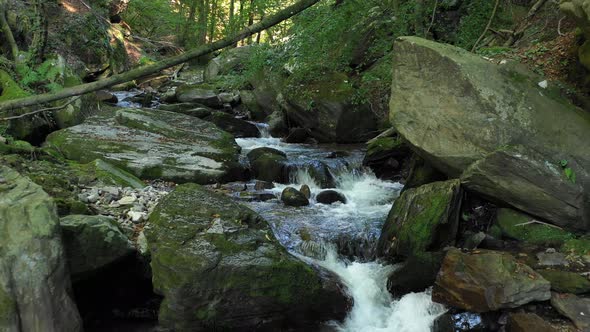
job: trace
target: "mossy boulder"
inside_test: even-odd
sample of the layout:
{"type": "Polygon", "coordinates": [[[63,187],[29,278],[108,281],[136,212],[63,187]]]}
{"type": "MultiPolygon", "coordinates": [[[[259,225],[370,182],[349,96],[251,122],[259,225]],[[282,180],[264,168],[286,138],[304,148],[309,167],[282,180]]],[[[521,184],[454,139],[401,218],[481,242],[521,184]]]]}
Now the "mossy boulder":
{"type": "Polygon", "coordinates": [[[97,159],[87,164],[70,163],[70,167],[82,177],[91,181],[95,181],[101,185],[108,185],[126,187],[137,189],[140,189],[146,187],[144,183],[134,175],[100,159],[97,159]]]}
{"type": "Polygon", "coordinates": [[[546,269],[548,270],[537,270],[543,277],[551,283],[551,290],[561,293],[582,294],[590,292],[590,280],[586,277],[583,276],[578,273],[558,270],[546,269]]]}
{"type": "Polygon", "coordinates": [[[403,190],[407,190],[412,188],[416,188],[426,184],[439,181],[443,181],[447,179],[446,175],[439,171],[428,162],[416,154],[413,154],[409,162],[409,170],[403,190]]]}
{"type": "Polygon", "coordinates": [[[485,250],[464,253],[457,249],[452,249],[447,252],[433,289],[432,297],[433,301],[472,312],[485,312],[508,308],[515,308],[534,301],[545,301],[551,298],[550,283],[539,274],[526,265],[519,263],[509,253],[485,250]]]}
{"type": "Polygon", "coordinates": [[[326,288],[316,271],[289,254],[275,238],[268,224],[254,212],[225,196],[210,192],[199,185],[188,184],[179,186],[160,202],[150,217],[151,227],[145,231],[152,258],[153,281],[155,290],[164,297],[159,314],[159,323],[165,328],[181,332],[215,329],[232,330],[268,329],[272,326],[276,328],[286,322],[299,326],[334,318],[342,317],[346,299],[334,289],[326,288]]]}
{"type": "Polygon", "coordinates": [[[454,245],[458,227],[462,192],[459,180],[451,180],[443,182],[436,182],[405,191],[396,199],[384,225],[378,244],[377,253],[392,260],[399,258],[406,258],[420,255],[426,252],[440,250],[449,245],[454,245]]]}
{"type": "Polygon", "coordinates": [[[125,258],[134,253],[134,250],[127,236],[122,233],[118,226],[117,222],[112,218],[104,216],[70,215],[60,219],[60,225],[70,272],[72,275],[73,279],[80,279],[91,275],[97,271],[125,258]]]}
{"type": "Polygon", "coordinates": [[[0,85],[1,89],[0,94],[0,102],[8,101],[8,100],[21,98],[31,95],[21,88],[14,80],[9,73],[4,70],[0,70],[0,85]]]}
{"type": "Polygon", "coordinates": [[[221,75],[223,75],[240,72],[250,57],[251,57],[254,50],[253,46],[245,46],[227,49],[218,56],[212,59],[207,65],[204,72],[204,79],[207,81],[212,81],[216,79],[221,75]]]}
{"type": "Polygon", "coordinates": [[[208,107],[217,108],[222,108],[223,104],[217,94],[215,90],[211,89],[207,86],[199,85],[190,85],[186,84],[186,85],[179,86],[176,90],[176,98],[179,102],[184,103],[198,103],[204,105],[208,107]]]}
{"type": "Polygon", "coordinates": [[[477,186],[467,187],[534,215],[561,225],[565,224],[590,229],[589,197],[590,158],[590,113],[581,110],[560,96],[560,92],[551,81],[545,89],[540,84],[544,78],[514,63],[495,64],[460,48],[415,37],[400,37],[394,43],[393,80],[390,104],[390,120],[397,131],[413,148],[415,152],[450,177],[458,177],[472,164],[498,151],[514,146],[523,147],[512,157],[514,162],[502,165],[501,170],[492,164],[495,177],[477,186]],[[568,161],[568,166],[576,175],[576,185],[585,189],[581,191],[567,184],[573,182],[557,167],[549,169],[560,161],[568,161]],[[560,182],[558,192],[552,188],[560,182]],[[510,189],[523,190],[510,194],[510,189]]]}
{"type": "Polygon", "coordinates": [[[260,133],[258,129],[254,124],[244,120],[236,118],[233,115],[222,112],[215,112],[208,116],[204,120],[214,123],[218,127],[232,134],[237,138],[250,137],[260,137],[260,133]]]}
{"type": "Polygon", "coordinates": [[[309,201],[305,195],[305,194],[296,189],[291,187],[286,187],[283,191],[281,195],[281,201],[286,205],[296,207],[306,206],[309,205],[309,201]]]}
{"type": "Polygon", "coordinates": [[[243,177],[243,169],[238,160],[240,149],[231,135],[221,130],[211,123],[192,117],[181,114],[157,110],[137,109],[120,109],[107,116],[90,118],[83,124],[52,133],[47,139],[47,147],[60,152],[68,159],[86,163],[101,159],[125,170],[142,179],[161,179],[177,182],[194,182],[202,184],[235,180],[243,177]]]}
{"type": "Polygon", "coordinates": [[[284,183],[288,182],[288,171],[286,154],[284,152],[270,148],[264,147],[262,148],[258,148],[251,151],[247,155],[249,160],[251,169],[253,173],[254,178],[262,181],[284,183]]]}
{"type": "Polygon", "coordinates": [[[82,323],[75,304],[70,293],[71,287],[59,226],[59,222],[55,205],[50,197],[40,187],[10,168],[0,165],[0,236],[2,240],[0,244],[0,327],[4,331],[29,331],[33,332],[52,331],[82,331],[82,323]]]}
{"type": "Polygon", "coordinates": [[[496,220],[496,224],[500,227],[503,237],[520,241],[526,244],[539,246],[552,247],[560,247],[566,241],[574,238],[574,235],[561,229],[548,225],[531,222],[535,219],[526,214],[507,208],[502,208],[497,210],[496,220]]]}
{"type": "Polygon", "coordinates": [[[362,164],[371,168],[377,176],[390,178],[395,174],[399,172],[405,162],[408,160],[412,153],[408,144],[406,143],[399,137],[385,136],[387,137],[378,137],[369,141],[367,145],[367,151],[362,164]]]}

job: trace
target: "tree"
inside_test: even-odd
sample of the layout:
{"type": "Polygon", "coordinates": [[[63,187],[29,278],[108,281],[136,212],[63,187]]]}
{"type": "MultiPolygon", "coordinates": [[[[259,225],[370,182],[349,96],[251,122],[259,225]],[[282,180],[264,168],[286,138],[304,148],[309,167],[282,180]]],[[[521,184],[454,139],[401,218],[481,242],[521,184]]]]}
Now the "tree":
{"type": "Polygon", "coordinates": [[[252,25],[246,27],[235,34],[214,42],[208,45],[202,45],[193,50],[180,55],[171,57],[147,66],[137,68],[121,74],[115,75],[107,79],[63,89],[53,93],[47,93],[29,97],[11,100],[0,103],[0,112],[30,106],[51,102],[96,91],[156,73],[166,69],[221,49],[232,45],[248,37],[275,25],[283,21],[316,4],[320,0],[300,0],[300,1],[252,25]]]}

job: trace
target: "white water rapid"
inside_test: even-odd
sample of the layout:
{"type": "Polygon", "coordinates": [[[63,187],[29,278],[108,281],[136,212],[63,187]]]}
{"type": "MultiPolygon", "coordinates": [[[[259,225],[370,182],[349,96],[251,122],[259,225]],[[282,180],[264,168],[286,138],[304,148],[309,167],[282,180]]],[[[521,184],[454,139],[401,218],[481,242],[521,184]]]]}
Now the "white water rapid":
{"type": "Polygon", "coordinates": [[[444,306],[432,302],[429,291],[408,294],[399,299],[393,299],[387,288],[387,279],[396,267],[375,261],[358,260],[350,262],[347,258],[340,256],[342,249],[333,244],[324,245],[324,243],[346,242],[357,242],[364,241],[374,248],[385,219],[403,186],[399,183],[380,180],[371,172],[361,167],[363,151],[357,147],[347,150],[347,156],[337,159],[325,157],[335,149],[342,149],[342,146],[316,146],[284,143],[270,136],[266,127],[259,124],[263,137],[236,140],[243,150],[244,154],[258,147],[269,147],[286,152],[289,162],[298,165],[319,161],[329,165],[335,184],[333,189],[344,195],[348,203],[322,204],[315,202],[316,195],[323,190],[305,167],[295,168],[291,175],[291,184],[277,184],[267,192],[275,194],[277,199],[263,202],[248,202],[250,206],[270,222],[279,241],[303,260],[322,267],[338,275],[354,303],[344,322],[328,322],[336,332],[427,332],[431,330],[434,320],[445,312],[444,306]],[[309,206],[298,208],[286,207],[278,200],[283,189],[290,185],[298,189],[304,184],[308,184],[312,193],[309,206]]]}

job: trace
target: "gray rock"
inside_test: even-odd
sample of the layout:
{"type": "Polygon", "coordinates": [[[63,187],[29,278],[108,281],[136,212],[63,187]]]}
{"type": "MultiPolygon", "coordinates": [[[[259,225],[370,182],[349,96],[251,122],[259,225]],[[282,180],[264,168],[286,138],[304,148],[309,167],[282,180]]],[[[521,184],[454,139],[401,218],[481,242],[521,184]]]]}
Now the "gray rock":
{"type": "Polygon", "coordinates": [[[565,266],[569,264],[566,258],[566,255],[555,251],[556,250],[548,250],[545,252],[541,252],[536,254],[539,261],[538,264],[540,266],[565,266]]]}
{"type": "Polygon", "coordinates": [[[240,179],[243,175],[243,169],[238,160],[240,149],[231,135],[221,130],[211,123],[192,117],[171,112],[140,109],[122,109],[113,114],[93,118],[81,125],[52,133],[47,139],[47,145],[62,153],[66,158],[85,163],[100,158],[126,170],[141,178],[148,179],[162,179],[175,182],[193,182],[205,184],[240,179]]]}
{"type": "Polygon", "coordinates": [[[214,108],[222,108],[223,104],[217,94],[214,90],[210,90],[199,85],[181,85],[176,90],[176,97],[179,102],[184,103],[199,103],[206,106],[214,108]]]}
{"type": "Polygon", "coordinates": [[[583,331],[590,331],[590,298],[584,298],[571,294],[567,294],[551,293],[551,305],[560,313],[571,320],[577,328],[583,331]]]}
{"type": "Polygon", "coordinates": [[[286,187],[283,191],[281,195],[281,200],[285,205],[297,207],[305,206],[309,205],[309,201],[304,194],[296,189],[291,187],[286,187]]]}
{"type": "Polygon", "coordinates": [[[390,106],[390,118],[398,133],[410,143],[416,152],[450,177],[457,177],[475,162],[511,147],[521,145],[522,156],[512,155],[512,159],[500,158],[509,162],[500,169],[492,160],[480,165],[484,170],[481,176],[472,176],[465,182],[469,188],[511,205],[519,209],[558,224],[590,230],[589,192],[590,148],[590,115],[562,99],[559,92],[551,87],[544,89],[537,85],[543,79],[531,72],[511,63],[497,65],[462,49],[414,37],[401,37],[395,42],[392,95],[390,106]],[[554,172],[547,168],[561,160],[568,160],[568,166],[576,175],[576,185],[568,185],[570,181],[558,167],[554,172]],[[510,189],[518,189],[510,194],[510,189]]]}
{"type": "Polygon", "coordinates": [[[58,218],[54,202],[40,187],[10,168],[0,166],[0,178],[5,179],[0,185],[0,236],[2,240],[0,255],[0,331],[51,332],[82,331],[82,322],[70,293],[71,287],[69,274],[67,273],[66,258],[62,244],[58,218]]]}
{"type": "Polygon", "coordinates": [[[254,124],[244,120],[236,118],[233,115],[222,112],[214,112],[209,116],[204,119],[213,123],[218,127],[232,134],[237,138],[250,137],[260,137],[260,132],[254,124]]]}
{"type": "Polygon", "coordinates": [[[100,269],[105,267],[126,257],[134,252],[133,248],[128,239],[120,230],[116,221],[110,217],[100,216],[71,215],[62,218],[60,224],[69,265],[69,267],[74,279],[80,279],[88,276],[100,269]]]}

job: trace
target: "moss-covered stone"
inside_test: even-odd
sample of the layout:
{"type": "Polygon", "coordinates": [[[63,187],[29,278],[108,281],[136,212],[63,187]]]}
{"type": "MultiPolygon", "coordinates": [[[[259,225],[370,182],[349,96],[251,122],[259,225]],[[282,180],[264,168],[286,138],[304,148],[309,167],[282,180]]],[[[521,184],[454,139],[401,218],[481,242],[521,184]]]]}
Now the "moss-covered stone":
{"type": "Polygon", "coordinates": [[[145,187],[145,184],[139,179],[130,173],[116,167],[109,163],[99,159],[98,159],[86,164],[69,163],[69,164],[74,170],[78,171],[81,177],[85,177],[98,182],[103,185],[111,185],[139,189],[145,187]]]}
{"type": "Polygon", "coordinates": [[[73,278],[78,279],[93,273],[100,269],[126,257],[134,252],[128,238],[121,232],[115,219],[103,216],[71,215],[61,219],[60,224],[69,265],[73,278]]]}
{"type": "Polygon", "coordinates": [[[285,205],[297,207],[306,206],[310,204],[306,196],[301,192],[296,189],[291,187],[286,187],[283,191],[281,195],[281,200],[285,205]]]}
{"type": "Polygon", "coordinates": [[[458,226],[458,222],[461,199],[461,189],[459,180],[450,180],[443,182],[436,182],[403,192],[395,202],[384,225],[378,246],[378,252],[383,256],[394,259],[398,257],[412,257],[428,251],[435,251],[440,250],[446,246],[454,244],[458,226]]]}
{"type": "Polygon", "coordinates": [[[537,270],[543,277],[551,283],[551,289],[557,292],[562,293],[581,294],[590,292],[590,281],[587,277],[583,277],[578,273],[556,270],[537,270]]]}
{"type": "Polygon", "coordinates": [[[526,244],[541,246],[548,246],[559,247],[566,241],[574,238],[574,235],[561,229],[547,225],[535,223],[531,223],[534,219],[533,217],[508,208],[502,208],[497,211],[497,224],[501,229],[503,236],[521,241],[526,244]]]}
{"type": "Polygon", "coordinates": [[[575,239],[570,239],[565,242],[561,248],[561,251],[574,254],[579,256],[590,255],[590,237],[586,235],[575,239]]]}
{"type": "Polygon", "coordinates": [[[264,148],[258,148],[253,150],[248,153],[248,157],[254,178],[262,181],[284,183],[288,182],[288,173],[286,153],[272,148],[262,147],[264,148]]]}
{"type": "Polygon", "coordinates": [[[271,321],[285,321],[289,316],[304,313],[311,314],[310,310],[326,311],[318,306],[332,296],[323,290],[321,280],[311,268],[288,254],[275,238],[266,222],[254,212],[224,196],[210,192],[198,185],[187,184],[179,186],[161,201],[150,217],[151,226],[146,232],[152,258],[153,280],[155,289],[164,296],[159,315],[161,325],[179,331],[190,331],[211,328],[246,330],[260,324],[264,326],[271,321]]]}
{"type": "Polygon", "coordinates": [[[0,70],[0,85],[1,89],[0,94],[0,103],[8,100],[20,98],[25,97],[29,95],[29,93],[22,89],[12,78],[9,73],[3,70],[0,70]]]}
{"type": "Polygon", "coordinates": [[[12,296],[9,295],[3,288],[2,284],[0,284],[0,330],[4,330],[8,331],[12,327],[17,326],[17,309],[16,304],[12,296]]]}
{"type": "Polygon", "coordinates": [[[68,159],[88,164],[96,159],[102,159],[143,179],[162,179],[178,182],[187,182],[210,183],[240,179],[243,175],[243,169],[238,160],[240,149],[231,135],[221,130],[211,123],[192,117],[176,113],[143,109],[127,109],[118,111],[114,110],[114,115],[95,117],[87,120],[84,124],[55,132],[48,136],[47,145],[63,154],[68,159]]]}

